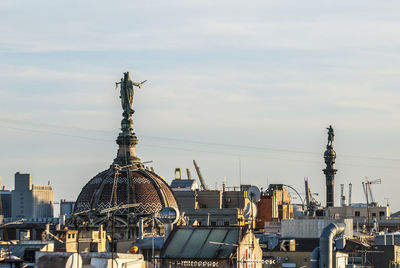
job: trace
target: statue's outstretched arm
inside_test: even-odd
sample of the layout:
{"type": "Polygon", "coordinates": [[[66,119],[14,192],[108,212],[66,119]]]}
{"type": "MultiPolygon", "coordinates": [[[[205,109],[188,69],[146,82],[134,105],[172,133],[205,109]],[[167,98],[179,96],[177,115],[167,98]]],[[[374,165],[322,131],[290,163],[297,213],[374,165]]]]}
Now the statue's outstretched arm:
{"type": "Polygon", "coordinates": [[[139,83],[132,81],[132,84],[137,87],[141,88],[141,86],[148,80],[145,80],[139,83]]]}

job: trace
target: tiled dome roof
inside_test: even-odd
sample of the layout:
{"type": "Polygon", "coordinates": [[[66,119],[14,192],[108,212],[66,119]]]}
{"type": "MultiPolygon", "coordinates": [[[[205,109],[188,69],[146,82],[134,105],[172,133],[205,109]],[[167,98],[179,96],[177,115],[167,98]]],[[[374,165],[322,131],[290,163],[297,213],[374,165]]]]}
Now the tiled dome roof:
{"type": "MultiPolygon", "coordinates": [[[[160,211],[163,207],[170,206],[178,207],[175,198],[169,186],[161,177],[150,171],[143,169],[131,169],[126,171],[121,171],[117,178],[117,200],[116,205],[135,204],[139,204],[138,206],[130,209],[122,209],[116,212],[116,214],[124,214],[131,212],[142,214],[149,214],[160,211]]],[[[76,213],[92,209],[97,210],[113,207],[114,201],[112,198],[112,193],[114,178],[114,168],[109,169],[100,173],[90,180],[83,188],[76,201],[74,212],[76,213]]]]}

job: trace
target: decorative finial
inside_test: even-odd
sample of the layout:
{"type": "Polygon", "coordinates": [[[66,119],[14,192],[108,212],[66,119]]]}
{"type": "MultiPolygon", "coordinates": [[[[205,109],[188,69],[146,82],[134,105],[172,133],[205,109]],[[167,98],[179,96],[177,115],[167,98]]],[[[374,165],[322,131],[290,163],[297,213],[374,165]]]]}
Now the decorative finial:
{"type": "Polygon", "coordinates": [[[121,123],[121,129],[124,133],[128,133],[132,132],[133,128],[133,123],[131,117],[135,111],[132,107],[134,96],[134,86],[140,88],[148,80],[145,80],[139,83],[132,81],[130,78],[129,72],[125,72],[123,77],[120,82],[116,82],[116,87],[120,86],[120,91],[121,105],[123,110],[123,114],[122,114],[124,118],[121,123]]]}
{"type": "Polygon", "coordinates": [[[122,132],[118,136],[117,141],[116,141],[119,146],[117,157],[114,161],[114,164],[123,165],[121,166],[129,165],[133,165],[138,168],[141,168],[142,166],[140,158],[136,155],[135,150],[135,145],[139,142],[133,130],[133,123],[132,116],[135,111],[132,107],[134,96],[134,86],[139,88],[148,80],[145,80],[139,83],[135,82],[130,79],[129,72],[125,72],[123,77],[120,82],[115,83],[117,88],[120,84],[120,94],[121,104],[123,111],[123,118],[121,122],[121,128],[122,132]]]}

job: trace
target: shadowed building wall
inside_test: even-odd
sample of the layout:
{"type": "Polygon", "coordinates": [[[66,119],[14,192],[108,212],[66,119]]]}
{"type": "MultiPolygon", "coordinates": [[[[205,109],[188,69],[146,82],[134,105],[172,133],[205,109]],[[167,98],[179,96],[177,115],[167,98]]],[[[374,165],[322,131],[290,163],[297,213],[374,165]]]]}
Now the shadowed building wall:
{"type": "Polygon", "coordinates": [[[32,175],[28,173],[29,174],[22,174],[18,172],[15,175],[15,190],[12,191],[12,214],[11,212],[13,218],[49,218],[53,217],[54,201],[54,193],[50,185],[32,185],[32,175]]]}
{"type": "Polygon", "coordinates": [[[12,205],[11,196],[11,192],[7,190],[1,190],[0,193],[2,213],[3,216],[4,214],[4,218],[10,218],[11,216],[12,205]]]}

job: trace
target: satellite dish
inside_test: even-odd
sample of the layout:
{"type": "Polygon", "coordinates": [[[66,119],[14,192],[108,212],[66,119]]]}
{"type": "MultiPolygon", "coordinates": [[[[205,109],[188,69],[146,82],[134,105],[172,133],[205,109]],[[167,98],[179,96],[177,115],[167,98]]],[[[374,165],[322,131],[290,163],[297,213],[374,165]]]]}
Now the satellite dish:
{"type": "Polygon", "coordinates": [[[162,223],[167,224],[174,224],[178,221],[180,214],[178,209],[174,207],[163,207],[161,211],[160,212],[160,216],[159,218],[162,223]]]}
{"type": "Polygon", "coordinates": [[[250,201],[254,203],[259,201],[260,199],[261,193],[257,186],[252,186],[248,189],[247,194],[247,195],[250,201]]]}
{"type": "Polygon", "coordinates": [[[257,214],[257,206],[252,202],[248,202],[243,212],[243,217],[244,215],[245,220],[250,220],[256,216],[257,214]]]}
{"type": "Polygon", "coordinates": [[[65,265],[66,268],[81,268],[83,263],[81,255],[77,253],[72,253],[68,258],[65,265]]]}

